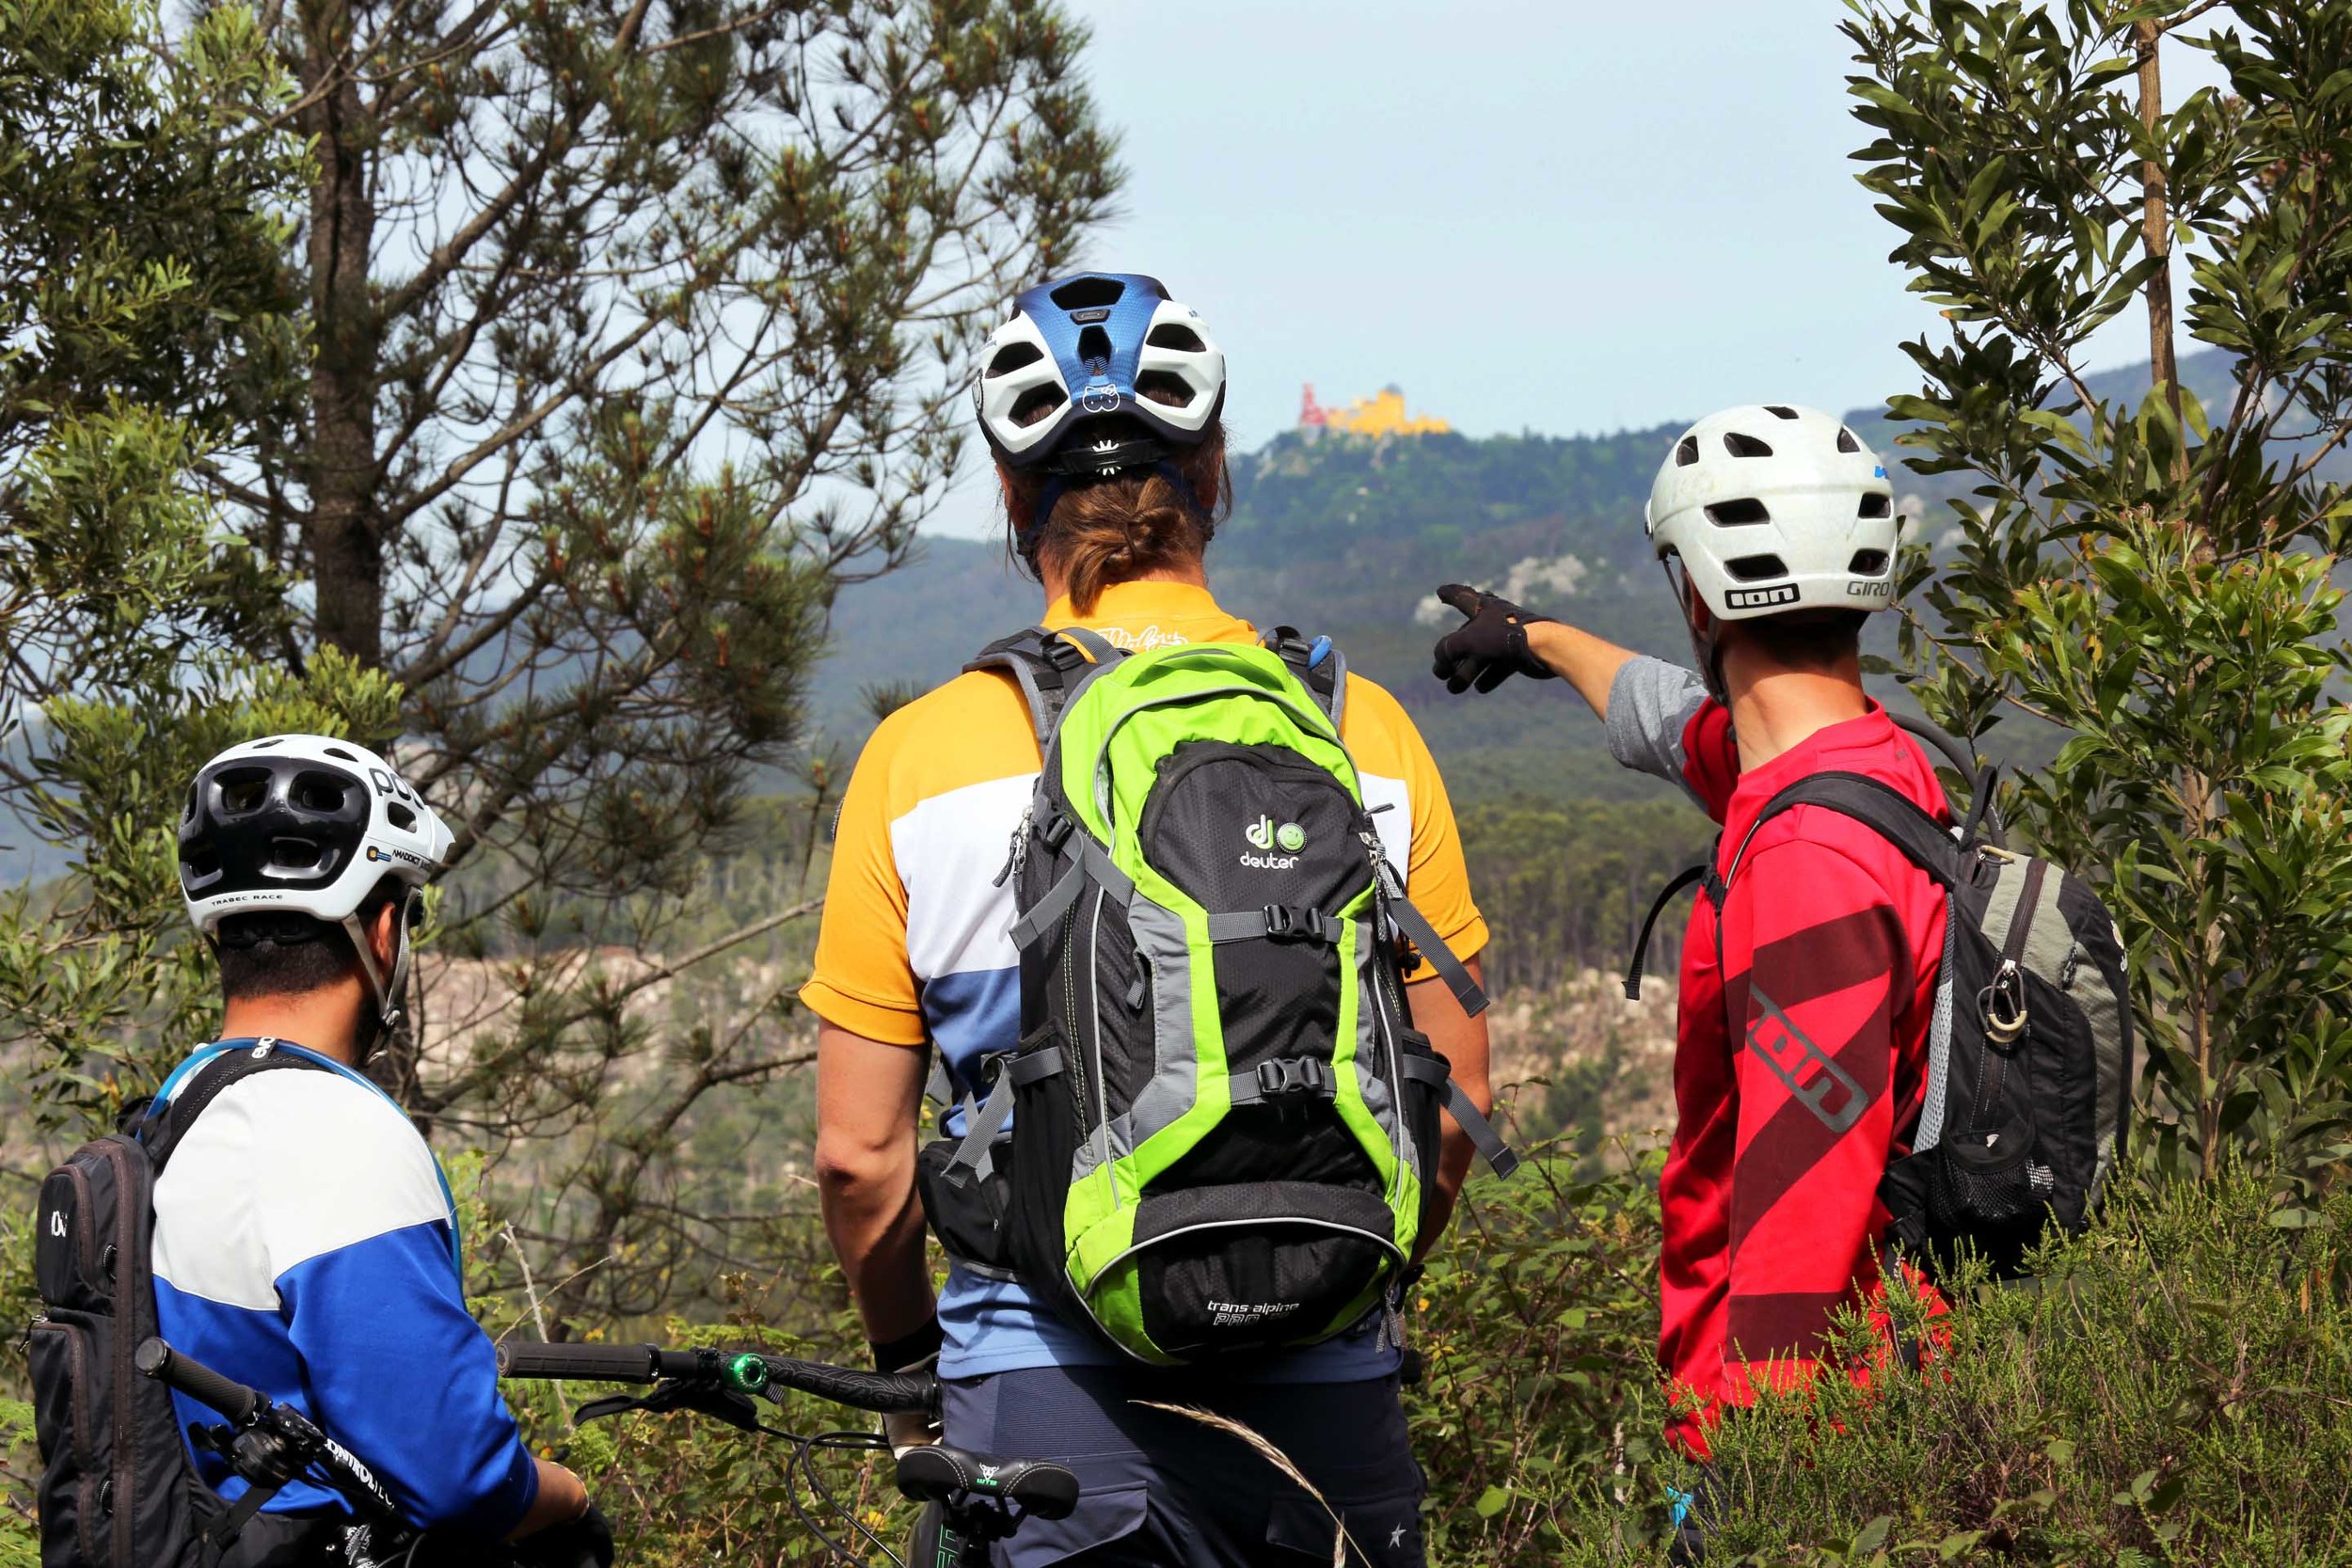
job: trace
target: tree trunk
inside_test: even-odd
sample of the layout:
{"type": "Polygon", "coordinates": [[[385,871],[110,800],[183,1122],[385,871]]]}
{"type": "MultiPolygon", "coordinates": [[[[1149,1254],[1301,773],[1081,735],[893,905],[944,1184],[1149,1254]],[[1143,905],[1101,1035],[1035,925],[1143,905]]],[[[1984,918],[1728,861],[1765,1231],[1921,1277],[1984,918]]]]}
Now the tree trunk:
{"type": "Polygon", "coordinates": [[[308,245],[314,322],[308,475],[310,507],[303,528],[316,593],[317,642],[341,648],[370,668],[382,665],[383,537],[376,499],[375,393],[382,329],[369,283],[374,210],[368,185],[373,141],[358,84],[350,0],[306,0],[299,12],[300,52],[295,71],[306,101],[301,126],[313,139],[318,166],[311,197],[308,245]]]}
{"type": "MultiPolygon", "coordinates": [[[[2174,341],[2174,313],[2166,175],[2162,165],[2153,157],[2143,160],[2143,239],[2146,254],[2158,263],[2146,287],[2153,384],[2165,388],[2177,436],[2171,477],[2177,482],[2186,479],[2188,433],[2185,423],[2174,341]]],[[[2136,25],[2139,119],[2153,138],[2162,115],[2160,50],[2163,29],[2155,21],[2142,21],[2136,25]]]]}

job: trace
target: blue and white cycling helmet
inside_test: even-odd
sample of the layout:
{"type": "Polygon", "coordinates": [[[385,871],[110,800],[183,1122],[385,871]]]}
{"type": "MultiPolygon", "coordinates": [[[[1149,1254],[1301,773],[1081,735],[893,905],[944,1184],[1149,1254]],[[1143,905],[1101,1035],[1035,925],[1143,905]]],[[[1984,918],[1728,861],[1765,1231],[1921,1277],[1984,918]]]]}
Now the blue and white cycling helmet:
{"type": "Polygon", "coordinates": [[[1177,449],[1199,446],[1216,430],[1226,390],[1225,360],[1198,312],[1170,299],[1158,279],[1133,274],[1082,273],[1035,286],[1015,297],[1009,318],[993,333],[982,352],[973,392],[981,428],[992,448],[1008,467],[1071,477],[1102,476],[1168,462],[1177,449]]]}

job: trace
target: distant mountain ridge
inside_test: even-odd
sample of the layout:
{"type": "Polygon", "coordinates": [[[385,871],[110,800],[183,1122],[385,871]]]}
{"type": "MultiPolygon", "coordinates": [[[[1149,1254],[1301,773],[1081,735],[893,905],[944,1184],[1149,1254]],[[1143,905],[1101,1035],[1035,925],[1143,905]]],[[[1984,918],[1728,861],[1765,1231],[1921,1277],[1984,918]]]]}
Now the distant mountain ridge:
{"type": "MultiPolygon", "coordinates": [[[[1478,703],[1451,700],[1427,673],[1427,648],[1450,615],[1425,613],[1431,589],[1449,579],[1521,587],[1531,598],[1616,641],[1670,657],[1684,653],[1684,635],[1641,532],[1642,508],[1658,462],[1686,420],[1638,430],[1583,436],[1425,435],[1377,441],[1293,430],[1233,460],[1234,505],[1209,555],[1211,580],[1223,603],[1263,626],[1287,623],[1335,638],[1357,670],[1388,685],[1408,705],[1463,793],[1622,793],[1640,789],[1598,754],[1598,728],[1560,708],[1561,690],[1524,682],[1478,703]]],[[[1038,593],[995,543],[932,538],[912,566],[844,592],[834,610],[835,648],[818,675],[813,711],[832,737],[854,746],[870,723],[859,692],[882,684],[930,687],[950,676],[976,649],[1038,612],[1038,593]]],[[[2229,357],[2216,350],[2185,359],[2182,381],[2217,412],[2231,389],[2229,357]]],[[[1899,471],[1898,488],[1932,515],[1963,483],[1899,471]]],[[[1900,453],[1883,408],[1846,416],[1861,436],[1893,462],[1900,453]]],[[[2100,396],[2128,395],[2147,379],[2144,366],[2094,377],[2100,396]]]]}

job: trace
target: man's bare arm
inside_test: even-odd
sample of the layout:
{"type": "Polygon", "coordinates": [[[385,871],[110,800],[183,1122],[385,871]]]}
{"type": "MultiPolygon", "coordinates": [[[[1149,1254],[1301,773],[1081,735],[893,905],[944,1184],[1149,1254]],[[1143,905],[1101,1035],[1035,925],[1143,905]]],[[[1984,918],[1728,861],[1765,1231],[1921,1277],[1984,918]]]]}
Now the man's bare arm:
{"type": "Polygon", "coordinates": [[[914,1333],[934,1316],[935,1305],[925,1258],[925,1220],[915,1190],[917,1118],[929,1063],[927,1051],[873,1040],[834,1024],[823,1023],[818,1037],[817,1176],[822,1218],[870,1341],[884,1345],[914,1333]]]}
{"type": "Polygon", "coordinates": [[[1635,655],[1630,651],[1577,627],[1555,621],[1531,623],[1526,629],[1527,646],[1546,666],[1575,688],[1598,718],[1607,720],[1610,690],[1618,673],[1635,655]]]}

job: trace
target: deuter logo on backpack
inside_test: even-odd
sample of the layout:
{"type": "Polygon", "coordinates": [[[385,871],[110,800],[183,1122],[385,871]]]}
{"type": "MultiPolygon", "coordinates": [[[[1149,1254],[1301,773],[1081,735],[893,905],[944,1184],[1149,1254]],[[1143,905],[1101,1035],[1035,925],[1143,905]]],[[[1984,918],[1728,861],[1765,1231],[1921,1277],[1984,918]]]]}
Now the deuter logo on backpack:
{"type": "Polygon", "coordinates": [[[1288,870],[1297,865],[1296,857],[1306,848],[1307,837],[1303,828],[1297,822],[1285,822],[1278,826],[1270,816],[1262,815],[1244,831],[1247,842],[1258,851],[1281,851],[1278,853],[1241,854],[1238,863],[1257,869],[1288,870]]]}

